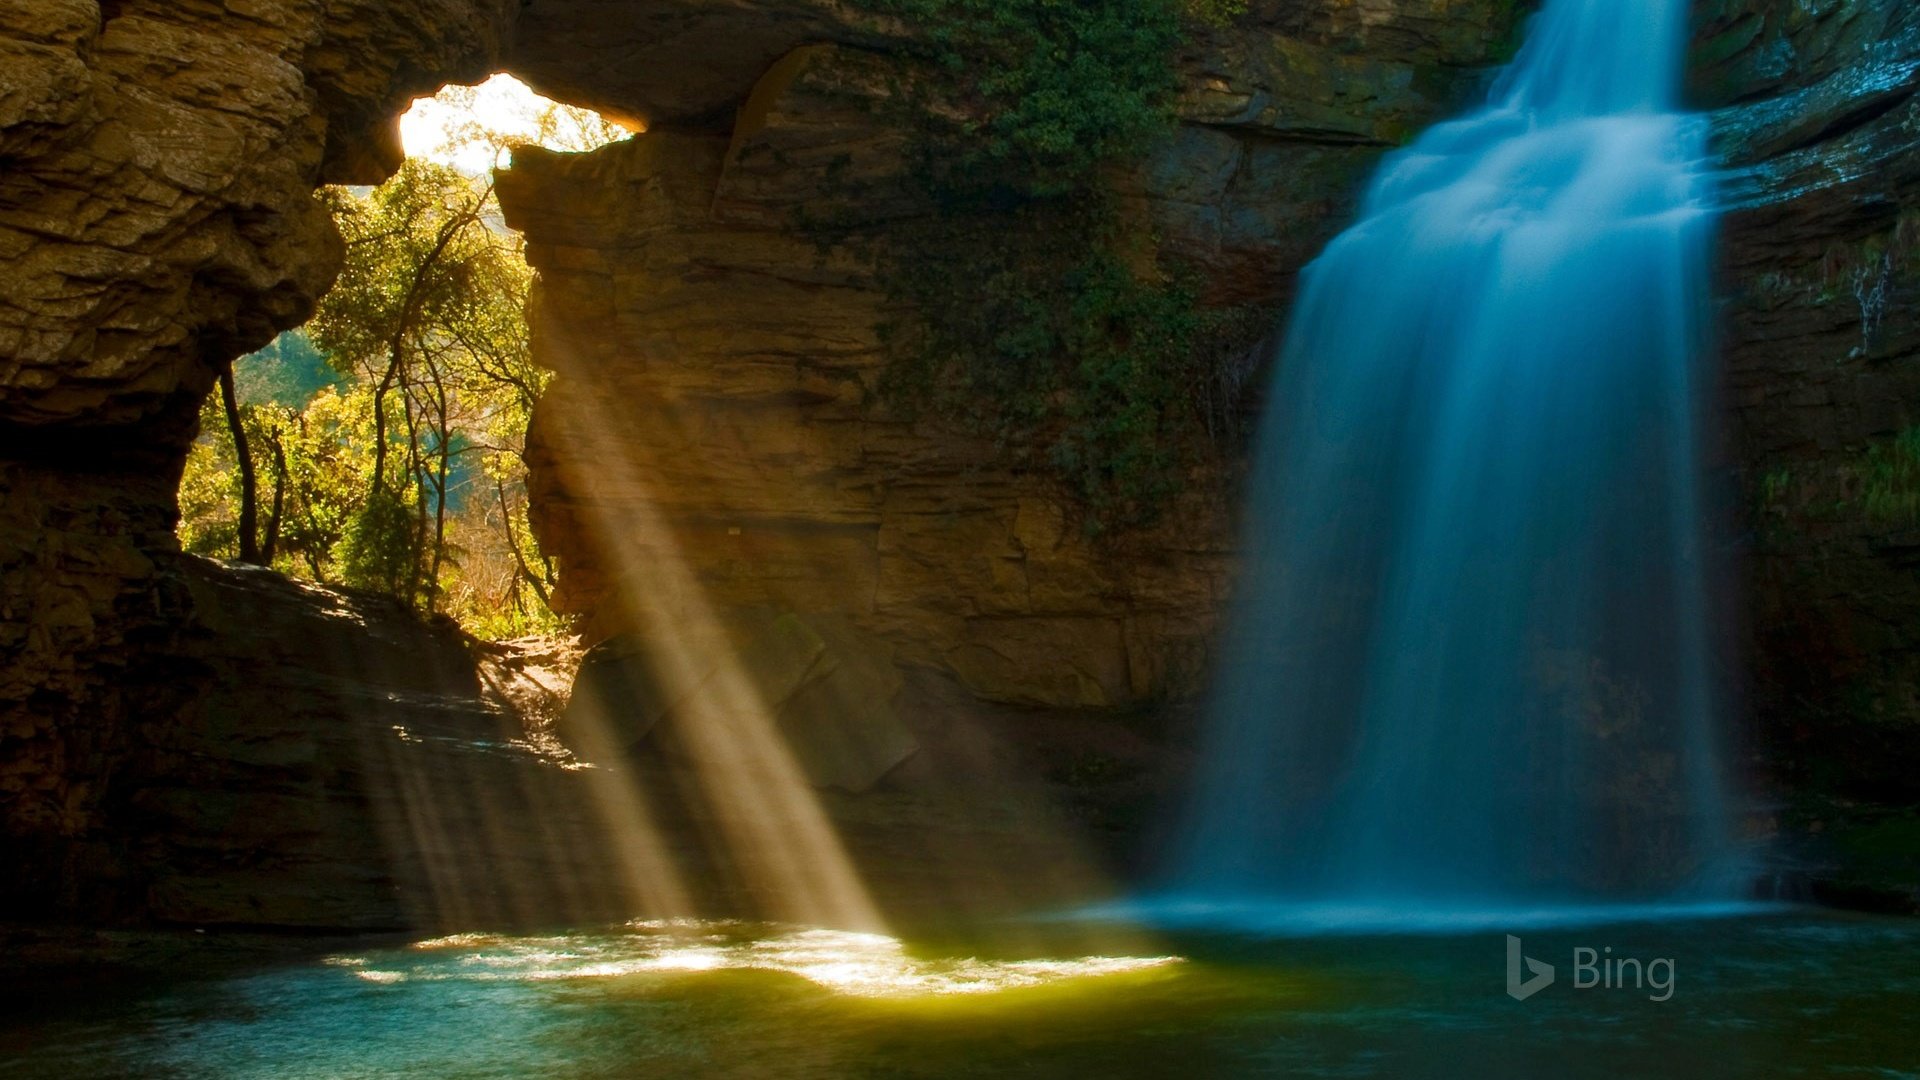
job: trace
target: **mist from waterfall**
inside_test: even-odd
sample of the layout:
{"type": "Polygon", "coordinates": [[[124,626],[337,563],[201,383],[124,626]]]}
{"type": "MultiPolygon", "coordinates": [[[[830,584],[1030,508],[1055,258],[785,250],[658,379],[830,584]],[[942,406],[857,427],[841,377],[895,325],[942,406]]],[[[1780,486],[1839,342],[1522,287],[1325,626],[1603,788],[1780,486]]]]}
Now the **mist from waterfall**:
{"type": "Polygon", "coordinates": [[[1545,905],[1663,901],[1697,891],[1730,867],[1708,605],[1715,575],[1705,538],[1701,423],[1712,377],[1707,288],[1715,219],[1703,121],[1678,111],[1688,5],[1682,0],[1549,0],[1482,110],[1435,128],[1387,160],[1365,197],[1360,220],[1307,269],[1276,374],[1249,494],[1248,559],[1230,624],[1194,806],[1168,888],[1173,895],[1210,901],[1273,901],[1366,912],[1521,910],[1545,905]]]}

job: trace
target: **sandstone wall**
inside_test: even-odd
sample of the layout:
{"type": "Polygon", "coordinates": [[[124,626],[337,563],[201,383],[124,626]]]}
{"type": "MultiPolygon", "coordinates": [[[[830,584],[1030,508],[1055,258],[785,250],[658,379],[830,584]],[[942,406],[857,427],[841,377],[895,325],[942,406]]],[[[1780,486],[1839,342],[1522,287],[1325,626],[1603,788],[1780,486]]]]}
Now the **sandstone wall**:
{"type": "MultiPolygon", "coordinates": [[[[887,47],[838,27],[810,31],[841,43],[780,51],[810,29],[791,22],[753,43],[768,74],[740,112],[720,107],[724,88],[705,83],[698,101],[647,100],[669,130],[581,161],[526,154],[502,183],[542,271],[540,353],[562,373],[535,432],[542,537],[564,558],[566,600],[597,634],[629,626],[652,558],[686,564],[720,603],[850,611],[907,643],[913,660],[955,672],[980,694],[1016,701],[1113,705],[1192,689],[1232,573],[1231,468],[1196,474],[1165,528],[1096,542],[1080,534],[1077,508],[1041,475],[1008,467],[999,449],[890,419],[871,407],[882,293],[856,248],[819,253],[796,224],[805,214],[833,215],[895,166],[901,139],[887,124],[887,47]],[[618,459],[631,463],[607,500],[585,499],[618,459]]],[[[1920,524],[1866,511],[1870,455],[1916,423],[1916,218],[1915,11],[1896,0],[1698,0],[1690,95],[1710,115],[1738,210],[1728,218],[1722,273],[1729,513],[1740,524],[1727,553],[1743,584],[1744,609],[1726,613],[1762,776],[1797,786],[1830,782],[1857,795],[1911,801],[1920,747],[1920,587],[1913,576],[1920,524]]],[[[1184,57],[1183,122],[1155,158],[1121,183],[1168,253],[1204,269],[1211,302],[1284,302],[1292,274],[1340,224],[1377,154],[1474,93],[1477,71],[1511,41],[1511,6],[1384,3],[1266,3],[1236,32],[1198,40],[1184,57]]],[[[616,34],[591,46],[613,72],[635,71],[619,57],[653,55],[616,34]]],[[[913,209],[876,200],[856,209],[878,223],[913,209]]],[[[597,81],[574,92],[608,102],[630,91],[597,81]]],[[[559,58],[557,35],[534,52],[559,58]]]]}
{"type": "Polygon", "coordinates": [[[505,40],[515,0],[423,0],[399,4],[361,0],[8,0],[0,5],[0,832],[10,852],[0,898],[69,896],[79,861],[93,859],[126,793],[115,781],[147,731],[174,725],[200,674],[163,652],[194,611],[190,593],[172,566],[175,485],[200,405],[220,366],[306,317],[338,266],[338,238],[310,192],[321,181],[375,181],[399,159],[392,118],[409,96],[489,71],[505,40]]]}
{"type": "MultiPolygon", "coordinates": [[[[898,167],[899,133],[883,118],[900,28],[822,0],[0,0],[0,871],[0,912],[373,927],[410,920],[431,881],[362,855],[400,839],[380,785],[406,773],[505,789],[504,773],[448,749],[398,773],[354,766],[368,724],[391,718],[362,691],[416,693],[391,672],[302,669],[302,643],[359,638],[310,595],[239,586],[176,555],[172,493],[197,410],[219,366],[305,317],[338,263],[337,240],[309,195],[316,183],[377,181],[398,159],[392,119],[409,96],[507,66],[551,94],[649,122],[652,134],[583,159],[525,154],[501,186],[543,272],[536,314],[540,356],[561,373],[534,436],[539,528],[565,564],[564,595],[596,634],[621,629],[661,598],[664,567],[719,604],[846,612],[900,642],[907,657],[1005,701],[1110,707],[1192,689],[1232,573],[1231,467],[1198,473],[1162,528],[1094,542],[1053,484],[989,446],[871,408],[882,289],[858,244],[821,252],[795,218],[833,209],[898,167]]],[[[1713,115],[1743,208],[1729,221],[1724,270],[1731,472],[1750,528],[1742,544],[1763,768],[1787,781],[1912,803],[1920,672],[1920,525],[1866,505],[1878,448],[1918,421],[1920,170],[1920,18],[1907,0],[1698,0],[1695,96],[1713,115]]],[[[1168,253],[1204,269],[1211,303],[1283,302],[1295,271],[1344,220],[1360,179],[1383,150],[1468,98],[1511,40],[1513,0],[1256,0],[1246,21],[1187,48],[1179,129],[1121,188],[1168,253]]],[[[878,228],[914,207],[881,199],[858,206],[878,228]]],[[[475,740],[492,720],[479,706],[463,715],[475,740]]],[[[485,830],[471,805],[454,824],[485,830]]]]}
{"type": "MultiPolygon", "coordinates": [[[[1107,707],[1193,693],[1204,676],[1211,628],[1226,599],[1233,563],[1232,464],[1198,471],[1157,528],[1094,540],[1076,503],[1047,474],[993,444],[890,415],[876,397],[886,296],[869,254],[899,217],[923,212],[888,184],[906,165],[898,86],[912,69],[857,43],[804,45],[780,58],[716,125],[709,108],[667,107],[668,125],[586,157],[522,152],[499,182],[511,225],[526,231],[541,278],[535,306],[536,355],[560,374],[538,411],[531,443],[537,529],[562,568],[561,603],[586,617],[589,636],[683,625],[661,593],[662,566],[692,575],[704,600],[720,606],[846,612],[903,644],[907,661],[951,672],[984,698],[1041,705],[1107,707]],[[824,249],[807,221],[854,219],[855,235],[824,249]]],[[[1240,29],[1200,37],[1182,58],[1181,125],[1121,187],[1169,256],[1201,269],[1213,303],[1281,302],[1299,268],[1342,223],[1365,172],[1385,148],[1470,97],[1513,29],[1506,4],[1268,4],[1240,29]]],[[[651,53],[598,54],[616,80],[651,53]]]]}

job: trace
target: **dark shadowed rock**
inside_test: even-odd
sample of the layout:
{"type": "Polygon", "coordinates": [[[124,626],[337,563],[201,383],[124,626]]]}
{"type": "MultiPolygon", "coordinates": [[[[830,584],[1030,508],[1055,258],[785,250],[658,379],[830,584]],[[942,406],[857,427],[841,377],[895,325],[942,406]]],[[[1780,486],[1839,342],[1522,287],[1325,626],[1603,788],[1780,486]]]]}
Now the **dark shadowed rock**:
{"type": "Polygon", "coordinates": [[[918,750],[918,743],[897,714],[897,705],[904,682],[889,645],[840,616],[820,615],[806,617],[807,626],[823,642],[822,673],[787,699],[778,711],[777,726],[812,783],[856,794],[867,791],[918,750]]]}
{"type": "Polygon", "coordinates": [[[632,634],[613,637],[591,649],[582,660],[567,706],[557,722],[555,735],[591,760],[612,752],[628,752],[646,739],[673,704],[649,664],[644,643],[632,634]]]}
{"type": "Polygon", "coordinates": [[[703,743],[675,725],[729,723],[714,710],[749,708],[769,720],[810,785],[856,793],[866,791],[913,753],[918,743],[896,713],[896,699],[904,682],[889,645],[840,616],[744,611],[728,618],[725,635],[700,652],[701,669],[684,692],[673,692],[657,672],[669,661],[653,652],[639,635],[620,635],[591,650],[582,665],[573,696],[555,731],[561,739],[592,761],[631,754],[652,736],[677,755],[699,759],[703,743]]]}

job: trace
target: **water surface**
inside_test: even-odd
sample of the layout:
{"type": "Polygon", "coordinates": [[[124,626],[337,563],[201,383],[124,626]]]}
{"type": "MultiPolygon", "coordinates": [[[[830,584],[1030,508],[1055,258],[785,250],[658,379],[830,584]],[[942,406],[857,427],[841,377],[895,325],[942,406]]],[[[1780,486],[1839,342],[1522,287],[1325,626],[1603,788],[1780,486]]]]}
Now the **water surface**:
{"type": "Polygon", "coordinates": [[[1920,924],[1791,912],[1741,918],[1587,925],[1523,931],[1526,954],[1559,966],[1557,983],[1520,1002],[1505,993],[1503,933],[1268,936],[1237,933],[1166,932],[1132,955],[1084,956],[1082,927],[1054,925],[1061,949],[1030,940],[1020,952],[953,940],[910,945],[879,936],[733,923],[655,923],[549,936],[462,936],[408,946],[342,952],[292,966],[55,1006],[0,1022],[0,1076],[62,1080],[102,1077],[1270,1077],[1920,1077],[1920,924]],[[1575,988],[1568,958],[1577,946],[1675,963],[1673,991],[1575,988]]]}

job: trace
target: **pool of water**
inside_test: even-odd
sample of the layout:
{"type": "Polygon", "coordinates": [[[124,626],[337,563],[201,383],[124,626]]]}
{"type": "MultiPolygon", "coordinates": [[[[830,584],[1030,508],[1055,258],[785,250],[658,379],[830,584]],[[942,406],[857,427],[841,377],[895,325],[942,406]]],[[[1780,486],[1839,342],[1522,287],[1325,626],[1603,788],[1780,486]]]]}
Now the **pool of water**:
{"type": "Polygon", "coordinates": [[[1555,980],[1521,1001],[1507,993],[1507,935],[1497,930],[1317,933],[1219,932],[1176,919],[1157,932],[1057,919],[963,940],[919,940],[743,923],[653,922],[554,936],[464,936],[345,952],[266,970],[115,992],[0,1018],[0,1076],[73,1080],[92,1077],[1466,1077],[1920,1077],[1920,923],[1774,911],[1723,918],[1541,924],[1520,931],[1524,956],[1555,966],[1555,980]]]}

